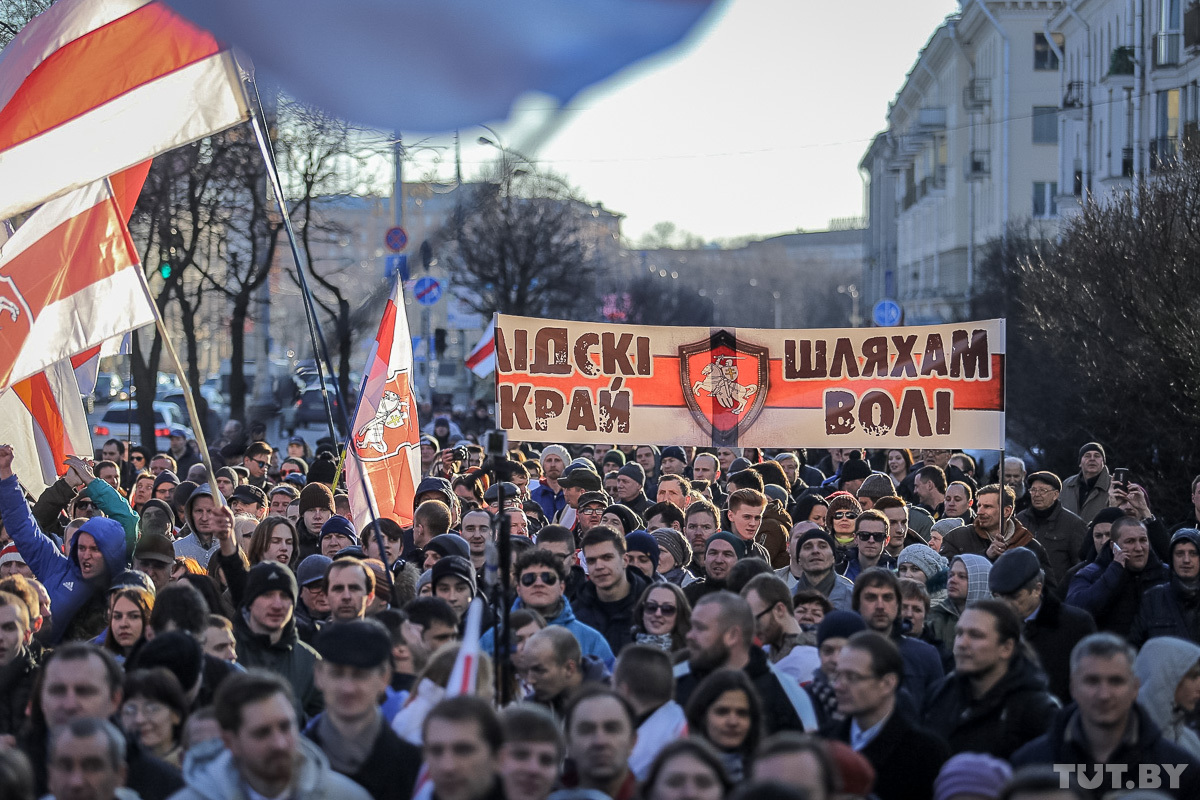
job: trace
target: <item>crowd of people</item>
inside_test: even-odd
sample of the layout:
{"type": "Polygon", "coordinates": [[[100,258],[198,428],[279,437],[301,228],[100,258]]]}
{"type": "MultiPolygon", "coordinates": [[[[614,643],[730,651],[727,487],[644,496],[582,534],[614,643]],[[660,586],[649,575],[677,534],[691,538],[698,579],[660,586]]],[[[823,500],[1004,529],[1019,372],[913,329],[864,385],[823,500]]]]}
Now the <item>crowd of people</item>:
{"type": "Polygon", "coordinates": [[[795,800],[1075,800],[1087,797],[1200,799],[1200,476],[1186,520],[1155,516],[1146,490],[1109,464],[1101,443],[1082,445],[1077,473],[1064,478],[1010,457],[987,477],[968,454],[953,451],[756,449],[514,443],[508,453],[487,455],[477,442],[487,423],[485,410],[466,433],[439,416],[421,441],[421,469],[410,525],[352,518],[334,442],[292,438],[282,448],[229,427],[207,466],[181,431],[164,453],[112,439],[93,458],[70,456],[61,479],[33,498],[13,471],[13,450],[0,447],[0,798],[242,800],[320,798],[483,800],[795,800]],[[461,694],[450,681],[474,599],[485,601],[475,690],[461,694]],[[506,579],[499,577],[501,549],[513,555],[506,579]]]}

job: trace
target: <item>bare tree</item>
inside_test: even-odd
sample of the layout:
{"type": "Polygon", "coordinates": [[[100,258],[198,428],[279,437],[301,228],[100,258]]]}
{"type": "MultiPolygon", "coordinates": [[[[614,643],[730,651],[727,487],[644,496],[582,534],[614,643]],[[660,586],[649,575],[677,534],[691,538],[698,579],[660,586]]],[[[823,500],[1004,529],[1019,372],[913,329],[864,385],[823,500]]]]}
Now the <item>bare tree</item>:
{"type": "Polygon", "coordinates": [[[49,8],[54,0],[0,0],[0,48],[6,46],[32,18],[49,8]]]}

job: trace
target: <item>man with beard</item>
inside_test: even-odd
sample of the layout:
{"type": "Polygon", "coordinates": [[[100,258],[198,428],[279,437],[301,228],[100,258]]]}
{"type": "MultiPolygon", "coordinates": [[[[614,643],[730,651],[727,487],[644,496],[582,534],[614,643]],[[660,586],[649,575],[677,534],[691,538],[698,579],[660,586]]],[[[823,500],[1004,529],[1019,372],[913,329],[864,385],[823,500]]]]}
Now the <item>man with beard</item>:
{"type": "Polygon", "coordinates": [[[730,573],[737,562],[745,556],[745,542],[733,534],[726,531],[718,531],[709,538],[704,551],[705,578],[694,582],[683,589],[690,604],[695,605],[699,599],[709,594],[724,590],[730,573]]]}
{"type": "Polygon", "coordinates": [[[775,669],[792,677],[802,684],[811,681],[815,670],[820,666],[820,659],[816,647],[804,643],[803,633],[795,617],[792,594],[784,582],[773,574],[761,574],[751,579],[741,591],[754,614],[757,636],[775,669]]]}
{"type": "Polygon", "coordinates": [[[979,489],[976,498],[976,516],[973,523],[956,528],[945,535],[939,552],[949,559],[961,554],[975,554],[984,556],[993,563],[1007,550],[1017,547],[1025,547],[1036,553],[1048,577],[1053,574],[1046,550],[1020,522],[1013,518],[1015,505],[1015,495],[1009,487],[996,484],[990,484],[979,489]],[[1003,492],[1003,515],[1001,515],[1001,492],[1003,492]]]}
{"type": "Polygon", "coordinates": [[[316,800],[371,800],[371,795],[358,784],[334,771],[316,746],[300,734],[289,684],[277,675],[257,670],[232,676],[223,682],[215,697],[214,708],[225,748],[202,748],[191,753],[185,781],[188,787],[176,794],[174,800],[233,800],[247,796],[269,798],[302,796],[316,800]]]}
{"type": "Polygon", "coordinates": [[[1025,526],[1046,551],[1052,571],[1048,574],[1052,586],[1061,586],[1069,569],[1079,560],[1081,550],[1087,535],[1087,526],[1082,519],[1062,506],[1060,499],[1062,484],[1058,476],[1050,472],[1040,471],[1028,476],[1029,507],[1017,514],[1017,521],[1025,526]]]}
{"type": "Polygon", "coordinates": [[[559,482],[571,457],[564,446],[551,444],[543,449],[541,459],[542,477],[536,487],[530,492],[530,498],[539,504],[546,519],[551,521],[560,512],[567,507],[566,499],[559,482]]]}
{"type": "Polygon", "coordinates": [[[806,589],[816,589],[838,610],[850,610],[854,584],[844,577],[836,574],[834,569],[836,548],[832,536],[817,524],[805,521],[793,526],[789,546],[791,559],[789,566],[776,571],[775,575],[786,582],[793,594],[806,589]]]}
{"type": "Polygon", "coordinates": [[[1045,677],[1039,666],[1023,652],[1021,644],[1021,619],[1001,600],[982,600],[968,606],[958,621],[953,649],[954,669],[935,689],[924,710],[924,726],[949,742],[952,752],[980,752],[1007,759],[1020,747],[1044,733],[1060,707],[1059,703],[1048,691],[1045,677]]]}
{"type": "Polygon", "coordinates": [[[692,548],[693,559],[688,568],[698,578],[704,577],[704,556],[708,538],[719,530],[719,512],[713,504],[703,500],[691,502],[686,510],[683,532],[692,548]]]}
{"type": "Polygon", "coordinates": [[[676,666],[676,702],[685,707],[692,693],[703,679],[718,669],[739,669],[744,671],[756,688],[762,701],[764,727],[768,735],[784,729],[814,731],[817,726],[817,716],[811,700],[790,677],[782,676],[773,670],[763,650],[753,644],[755,621],[750,605],[743,598],[726,591],[719,591],[702,598],[693,609],[691,627],[687,635],[689,660],[676,666]]]}

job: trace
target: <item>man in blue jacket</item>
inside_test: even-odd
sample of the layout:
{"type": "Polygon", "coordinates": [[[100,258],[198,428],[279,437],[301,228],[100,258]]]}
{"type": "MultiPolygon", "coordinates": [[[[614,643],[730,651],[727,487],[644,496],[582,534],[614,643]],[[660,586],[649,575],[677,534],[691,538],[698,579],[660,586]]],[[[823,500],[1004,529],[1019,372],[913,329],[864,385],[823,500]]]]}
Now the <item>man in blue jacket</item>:
{"type": "MultiPolygon", "coordinates": [[[[614,654],[605,637],[597,630],[581,622],[575,617],[570,603],[564,596],[567,575],[563,561],[559,556],[548,550],[534,548],[522,553],[517,560],[515,569],[518,598],[514,602],[512,609],[528,608],[541,614],[548,624],[567,628],[579,642],[583,656],[596,656],[610,669],[614,662],[614,654]]],[[[492,654],[497,625],[481,637],[481,650],[492,654]]]]}
{"type": "MultiPolygon", "coordinates": [[[[92,638],[103,630],[103,605],[105,592],[112,578],[126,568],[126,531],[121,522],[105,517],[93,517],[80,528],[71,545],[68,555],[64,555],[55,542],[41,531],[34,520],[12,468],[14,454],[10,445],[0,445],[0,519],[22,557],[49,593],[53,614],[50,641],[58,644],[72,627],[80,638],[92,638]],[[100,630],[89,631],[80,629],[75,617],[96,616],[85,609],[94,598],[100,605],[100,630]]],[[[111,505],[112,495],[120,499],[113,488],[86,470],[88,492],[99,507],[111,505]]]]}

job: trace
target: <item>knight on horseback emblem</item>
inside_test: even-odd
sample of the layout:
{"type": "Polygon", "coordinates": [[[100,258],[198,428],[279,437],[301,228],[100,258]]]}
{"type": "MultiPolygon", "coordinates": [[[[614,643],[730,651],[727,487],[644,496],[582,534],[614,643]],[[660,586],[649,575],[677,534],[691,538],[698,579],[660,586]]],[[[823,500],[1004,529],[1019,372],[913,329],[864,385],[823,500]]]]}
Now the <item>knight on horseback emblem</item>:
{"type": "Polygon", "coordinates": [[[758,390],[757,384],[742,385],[737,382],[738,375],[737,358],[733,356],[714,356],[713,361],[702,369],[702,379],[695,382],[692,387],[692,393],[699,398],[701,391],[706,391],[723,407],[730,410],[733,415],[741,414],[745,409],[747,402],[758,390]]]}

